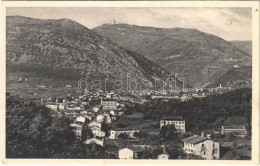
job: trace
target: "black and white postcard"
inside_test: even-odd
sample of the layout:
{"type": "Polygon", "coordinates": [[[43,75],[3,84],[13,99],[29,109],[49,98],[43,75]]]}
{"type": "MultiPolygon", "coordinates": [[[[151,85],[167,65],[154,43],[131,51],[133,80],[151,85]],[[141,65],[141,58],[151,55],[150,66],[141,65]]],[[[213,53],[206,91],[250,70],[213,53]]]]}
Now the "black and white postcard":
{"type": "Polygon", "coordinates": [[[3,163],[52,162],[74,163],[73,162],[108,164],[183,164],[209,163],[224,164],[259,164],[259,3],[251,1],[245,2],[199,2],[147,2],[101,2],[97,1],[85,2],[10,2],[3,2],[2,22],[1,87],[1,105],[2,117],[1,147],[3,163]]]}

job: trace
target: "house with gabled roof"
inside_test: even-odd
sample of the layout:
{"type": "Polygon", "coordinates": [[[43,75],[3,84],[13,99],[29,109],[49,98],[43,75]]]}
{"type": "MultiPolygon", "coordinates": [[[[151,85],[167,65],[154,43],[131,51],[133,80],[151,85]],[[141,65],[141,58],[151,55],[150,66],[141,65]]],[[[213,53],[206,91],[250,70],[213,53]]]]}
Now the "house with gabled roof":
{"type": "Polygon", "coordinates": [[[95,128],[93,127],[100,128],[101,128],[101,123],[94,121],[93,121],[89,123],[88,126],[90,128],[95,128]]]}
{"type": "Polygon", "coordinates": [[[189,154],[193,154],[200,157],[205,159],[208,160],[218,159],[220,156],[220,144],[217,142],[215,142],[209,138],[204,136],[204,133],[202,132],[201,136],[197,135],[193,135],[193,136],[183,139],[184,145],[183,149],[185,153],[189,154]]]}
{"type": "Polygon", "coordinates": [[[143,150],[144,152],[144,148],[140,147],[129,146],[129,147],[124,148],[119,150],[119,159],[124,160],[138,159],[138,153],[142,152],[143,150]]]}

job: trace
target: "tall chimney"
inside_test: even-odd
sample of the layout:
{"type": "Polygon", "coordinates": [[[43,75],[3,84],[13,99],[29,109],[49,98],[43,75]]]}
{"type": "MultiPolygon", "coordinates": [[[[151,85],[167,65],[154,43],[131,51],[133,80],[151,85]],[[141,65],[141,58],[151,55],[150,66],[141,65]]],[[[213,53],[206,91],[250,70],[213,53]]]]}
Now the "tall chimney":
{"type": "Polygon", "coordinates": [[[201,136],[204,137],[204,132],[201,132],[201,136]]]}

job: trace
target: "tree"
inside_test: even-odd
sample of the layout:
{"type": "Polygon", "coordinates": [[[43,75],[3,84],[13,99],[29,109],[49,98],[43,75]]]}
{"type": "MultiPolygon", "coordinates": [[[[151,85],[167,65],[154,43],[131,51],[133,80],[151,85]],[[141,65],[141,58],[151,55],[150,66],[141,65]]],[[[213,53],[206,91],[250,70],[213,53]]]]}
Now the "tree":
{"type": "Polygon", "coordinates": [[[104,148],[100,147],[95,148],[87,146],[83,143],[77,139],[71,126],[69,125],[73,122],[65,116],[58,117],[51,114],[51,110],[43,106],[38,106],[33,102],[25,102],[24,99],[10,95],[7,95],[6,104],[6,157],[9,158],[105,158],[112,158],[115,156],[106,154],[104,148]]]}
{"type": "Polygon", "coordinates": [[[85,123],[82,128],[82,133],[81,140],[85,141],[86,140],[94,137],[94,133],[93,135],[92,130],[90,130],[87,123],[85,123]]]}
{"type": "Polygon", "coordinates": [[[107,123],[102,123],[101,128],[101,130],[105,132],[105,136],[109,136],[110,127],[109,126],[107,123]]]}
{"type": "Polygon", "coordinates": [[[119,121],[118,126],[120,128],[126,128],[127,126],[128,125],[124,123],[120,123],[119,121]]]}
{"type": "Polygon", "coordinates": [[[175,125],[167,125],[163,126],[160,130],[160,137],[166,140],[172,139],[176,137],[177,134],[176,133],[177,129],[176,131],[175,125]]]}
{"type": "Polygon", "coordinates": [[[129,137],[129,135],[125,133],[122,133],[118,135],[117,138],[124,139],[130,138],[129,137]]]}
{"type": "Polygon", "coordinates": [[[134,135],[134,137],[141,138],[143,138],[147,136],[147,133],[146,133],[142,131],[138,131],[140,132],[135,132],[134,135]]]}

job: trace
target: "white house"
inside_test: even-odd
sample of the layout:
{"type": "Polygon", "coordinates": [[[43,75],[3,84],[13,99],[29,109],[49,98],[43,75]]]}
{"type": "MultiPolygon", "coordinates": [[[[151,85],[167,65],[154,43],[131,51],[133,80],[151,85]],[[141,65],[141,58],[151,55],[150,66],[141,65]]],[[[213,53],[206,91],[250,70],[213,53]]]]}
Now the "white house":
{"type": "Polygon", "coordinates": [[[109,134],[110,133],[109,139],[117,139],[117,138],[121,133],[125,133],[129,135],[128,136],[131,138],[134,138],[134,134],[135,132],[139,132],[139,130],[134,129],[130,130],[132,129],[113,129],[115,130],[110,130],[109,134]]]}
{"type": "Polygon", "coordinates": [[[105,123],[109,124],[113,122],[112,121],[110,115],[106,113],[103,114],[105,119],[105,123]]]}
{"type": "Polygon", "coordinates": [[[183,149],[185,153],[189,154],[193,154],[201,157],[208,160],[219,159],[220,155],[220,144],[217,142],[212,141],[210,138],[204,137],[204,134],[203,131],[201,136],[197,135],[194,135],[190,137],[186,138],[182,140],[184,143],[184,147],[183,149]]]}
{"type": "Polygon", "coordinates": [[[59,104],[59,110],[63,111],[64,109],[65,111],[66,106],[62,104],[59,104]]]}
{"type": "Polygon", "coordinates": [[[99,107],[93,107],[93,111],[96,112],[100,111],[99,110],[99,107]]]}
{"type": "Polygon", "coordinates": [[[86,118],[82,116],[78,116],[76,119],[76,122],[79,122],[84,123],[86,118]]]}
{"type": "Polygon", "coordinates": [[[102,105],[104,110],[116,110],[117,108],[117,101],[112,99],[102,99],[101,101],[101,105],[102,105]]]}
{"type": "Polygon", "coordinates": [[[158,158],[156,159],[161,160],[168,160],[169,156],[169,154],[162,154],[158,155],[158,158]]]}
{"type": "Polygon", "coordinates": [[[145,150],[145,148],[141,147],[129,146],[125,148],[119,150],[119,159],[125,160],[138,159],[138,155],[140,151],[141,152],[145,150]]]}
{"type": "Polygon", "coordinates": [[[94,121],[92,123],[91,121],[88,125],[89,128],[98,127],[96,128],[101,128],[101,123],[94,121]]]}
{"type": "Polygon", "coordinates": [[[162,118],[164,119],[160,120],[160,130],[163,126],[168,125],[174,125],[177,131],[177,132],[181,133],[185,133],[185,120],[182,120],[182,118],[162,118]]]}
{"type": "Polygon", "coordinates": [[[81,138],[82,133],[82,129],[83,125],[75,123],[70,124],[70,126],[73,127],[73,130],[78,138],[81,138]]]}
{"type": "Polygon", "coordinates": [[[99,115],[96,117],[96,121],[100,123],[102,123],[103,122],[105,117],[103,116],[105,115],[99,115]]]}
{"type": "Polygon", "coordinates": [[[87,115],[88,113],[88,111],[84,110],[79,112],[81,113],[79,114],[83,115],[87,115]]]}
{"type": "Polygon", "coordinates": [[[110,113],[111,115],[116,116],[117,114],[117,112],[113,110],[111,110],[110,113]]]}
{"type": "Polygon", "coordinates": [[[124,148],[124,149],[119,150],[119,159],[126,160],[134,159],[134,151],[128,148],[124,148]]]}
{"type": "Polygon", "coordinates": [[[123,111],[118,111],[118,116],[121,116],[125,113],[123,111]]]}
{"type": "Polygon", "coordinates": [[[50,109],[55,110],[59,109],[58,108],[58,105],[54,104],[46,104],[45,106],[50,109]]]}
{"type": "Polygon", "coordinates": [[[222,126],[221,134],[222,132],[222,134],[231,133],[235,133],[237,136],[244,137],[248,134],[247,133],[245,126],[222,126]]]}
{"type": "Polygon", "coordinates": [[[95,138],[97,136],[101,138],[104,137],[105,137],[105,132],[97,129],[93,129],[92,132],[95,138]]]}

